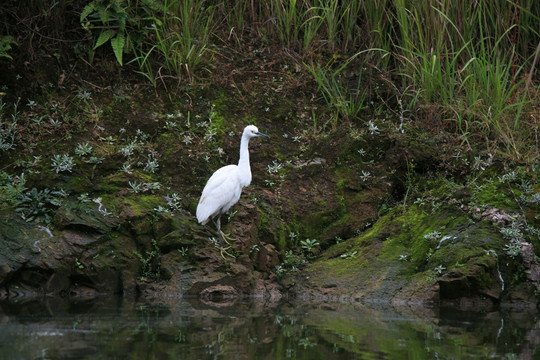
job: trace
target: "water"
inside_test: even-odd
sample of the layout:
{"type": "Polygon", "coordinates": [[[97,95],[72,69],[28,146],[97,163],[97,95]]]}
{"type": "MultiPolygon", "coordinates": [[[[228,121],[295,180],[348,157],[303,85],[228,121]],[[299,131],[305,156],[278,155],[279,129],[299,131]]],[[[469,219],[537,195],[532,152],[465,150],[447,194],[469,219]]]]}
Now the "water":
{"type": "Polygon", "coordinates": [[[540,358],[540,321],[536,310],[496,312],[473,312],[415,307],[397,308],[385,305],[316,304],[296,303],[267,304],[254,301],[239,301],[231,305],[206,304],[195,299],[176,299],[159,304],[128,301],[120,298],[104,298],[99,300],[71,302],[61,299],[51,299],[18,303],[0,303],[0,359],[338,359],[466,359],[470,358],[523,359],[540,358]]]}

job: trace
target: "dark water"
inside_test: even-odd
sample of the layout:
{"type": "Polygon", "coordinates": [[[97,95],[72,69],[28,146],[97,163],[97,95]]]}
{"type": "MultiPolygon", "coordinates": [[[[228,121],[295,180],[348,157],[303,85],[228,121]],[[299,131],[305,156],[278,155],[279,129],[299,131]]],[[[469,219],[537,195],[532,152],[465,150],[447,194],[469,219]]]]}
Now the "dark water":
{"type": "Polygon", "coordinates": [[[540,319],[536,310],[489,312],[470,312],[413,307],[399,308],[377,305],[317,304],[295,303],[266,304],[259,301],[238,301],[232,305],[212,306],[193,299],[166,300],[160,304],[132,302],[116,298],[105,298],[100,300],[72,302],[60,299],[14,303],[0,302],[0,359],[466,359],[471,358],[520,359],[540,359],[540,319]]]}

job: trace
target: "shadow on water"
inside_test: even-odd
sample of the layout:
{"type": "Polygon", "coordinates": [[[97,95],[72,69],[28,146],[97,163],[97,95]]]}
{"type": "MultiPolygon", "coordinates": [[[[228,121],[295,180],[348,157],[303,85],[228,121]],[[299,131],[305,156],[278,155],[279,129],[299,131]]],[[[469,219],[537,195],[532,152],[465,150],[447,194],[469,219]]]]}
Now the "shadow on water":
{"type": "Polygon", "coordinates": [[[208,305],[196,299],[176,299],[158,305],[131,301],[121,298],[108,297],[90,301],[70,301],[50,297],[42,301],[0,302],[0,359],[306,359],[457,359],[477,357],[484,358],[540,358],[540,320],[536,310],[519,310],[492,312],[465,312],[454,309],[439,309],[419,307],[396,308],[388,305],[296,302],[268,303],[251,300],[238,301],[231,305],[208,305]]]}

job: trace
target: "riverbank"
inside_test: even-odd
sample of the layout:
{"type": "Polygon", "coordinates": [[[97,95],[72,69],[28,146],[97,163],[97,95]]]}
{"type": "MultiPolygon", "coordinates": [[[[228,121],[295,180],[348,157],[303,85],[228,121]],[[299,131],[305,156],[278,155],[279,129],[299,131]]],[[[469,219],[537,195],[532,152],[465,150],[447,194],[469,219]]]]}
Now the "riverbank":
{"type": "MultiPolygon", "coordinates": [[[[94,26],[107,8],[92,7],[66,10],[65,23],[57,23],[74,32],[54,31],[65,41],[32,43],[29,34],[21,32],[16,53],[11,47],[0,48],[1,107],[0,146],[0,297],[7,299],[39,296],[92,297],[104,294],[121,294],[128,297],[199,296],[218,303],[229,298],[253,296],[275,299],[288,296],[406,303],[495,308],[503,304],[537,305],[540,276],[539,231],[538,94],[532,40],[519,31],[527,46],[519,46],[496,26],[492,29],[500,45],[523,54],[516,72],[517,57],[499,59],[498,47],[486,39],[465,42],[459,53],[451,39],[465,40],[451,31],[438,45],[441,52],[429,67],[419,67],[423,53],[413,47],[421,37],[401,38],[402,45],[384,42],[389,48],[367,47],[358,35],[353,52],[344,37],[335,37],[333,51],[322,32],[304,49],[298,37],[282,39],[268,21],[253,21],[241,37],[224,23],[205,38],[195,36],[200,61],[175,73],[165,66],[176,52],[150,47],[163,34],[179,34],[173,22],[146,24],[138,12],[152,8],[121,8],[145,40],[135,49],[147,52],[143,63],[133,48],[106,50],[103,44],[112,45],[122,37],[94,26]],[[230,255],[224,259],[214,245],[216,235],[212,226],[200,226],[193,215],[202,189],[210,175],[221,166],[237,162],[241,130],[248,124],[254,124],[271,139],[249,144],[253,182],[222,221],[224,230],[234,239],[230,255]],[[482,77],[485,62],[501,65],[500,78],[482,77]],[[426,69],[441,69],[441,81],[428,81],[426,69]],[[156,30],[155,24],[171,25],[156,30]]],[[[380,21],[392,34],[401,33],[414,18],[391,16],[380,21]]],[[[530,29],[532,11],[514,18],[516,29],[530,29]]],[[[374,34],[368,20],[341,34],[374,34]]],[[[28,16],[26,22],[63,18],[62,13],[42,12],[38,17],[28,16]]],[[[214,17],[203,7],[198,13],[211,23],[214,17]]],[[[5,17],[6,31],[21,29],[5,17]]],[[[472,21],[469,35],[475,40],[477,23],[472,21]]],[[[403,3],[391,10],[405,16],[403,3]]],[[[263,18],[276,8],[258,10],[263,18]]],[[[173,13],[159,10],[154,15],[167,17],[173,13]]],[[[479,15],[493,9],[477,7],[479,15]]],[[[448,24],[450,17],[434,17],[448,24]]],[[[114,32],[117,23],[107,23],[114,32]]]]}

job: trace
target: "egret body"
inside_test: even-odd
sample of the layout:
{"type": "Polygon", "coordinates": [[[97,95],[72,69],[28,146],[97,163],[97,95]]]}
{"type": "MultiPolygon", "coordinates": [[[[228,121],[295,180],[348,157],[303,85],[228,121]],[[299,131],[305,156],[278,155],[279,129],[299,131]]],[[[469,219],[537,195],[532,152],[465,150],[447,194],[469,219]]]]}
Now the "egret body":
{"type": "Polygon", "coordinates": [[[250,165],[248,145],[251,138],[259,136],[263,136],[268,138],[268,136],[258,131],[258,127],[250,125],[244,128],[240,144],[240,155],[238,165],[233,164],[222,167],[213,173],[207,182],[204,188],[196,210],[196,215],[198,222],[204,225],[211,219],[214,223],[217,229],[220,247],[223,247],[223,235],[220,228],[221,224],[220,220],[222,214],[228,211],[232,206],[238,202],[243,188],[250,184],[252,177],[250,165]]]}

